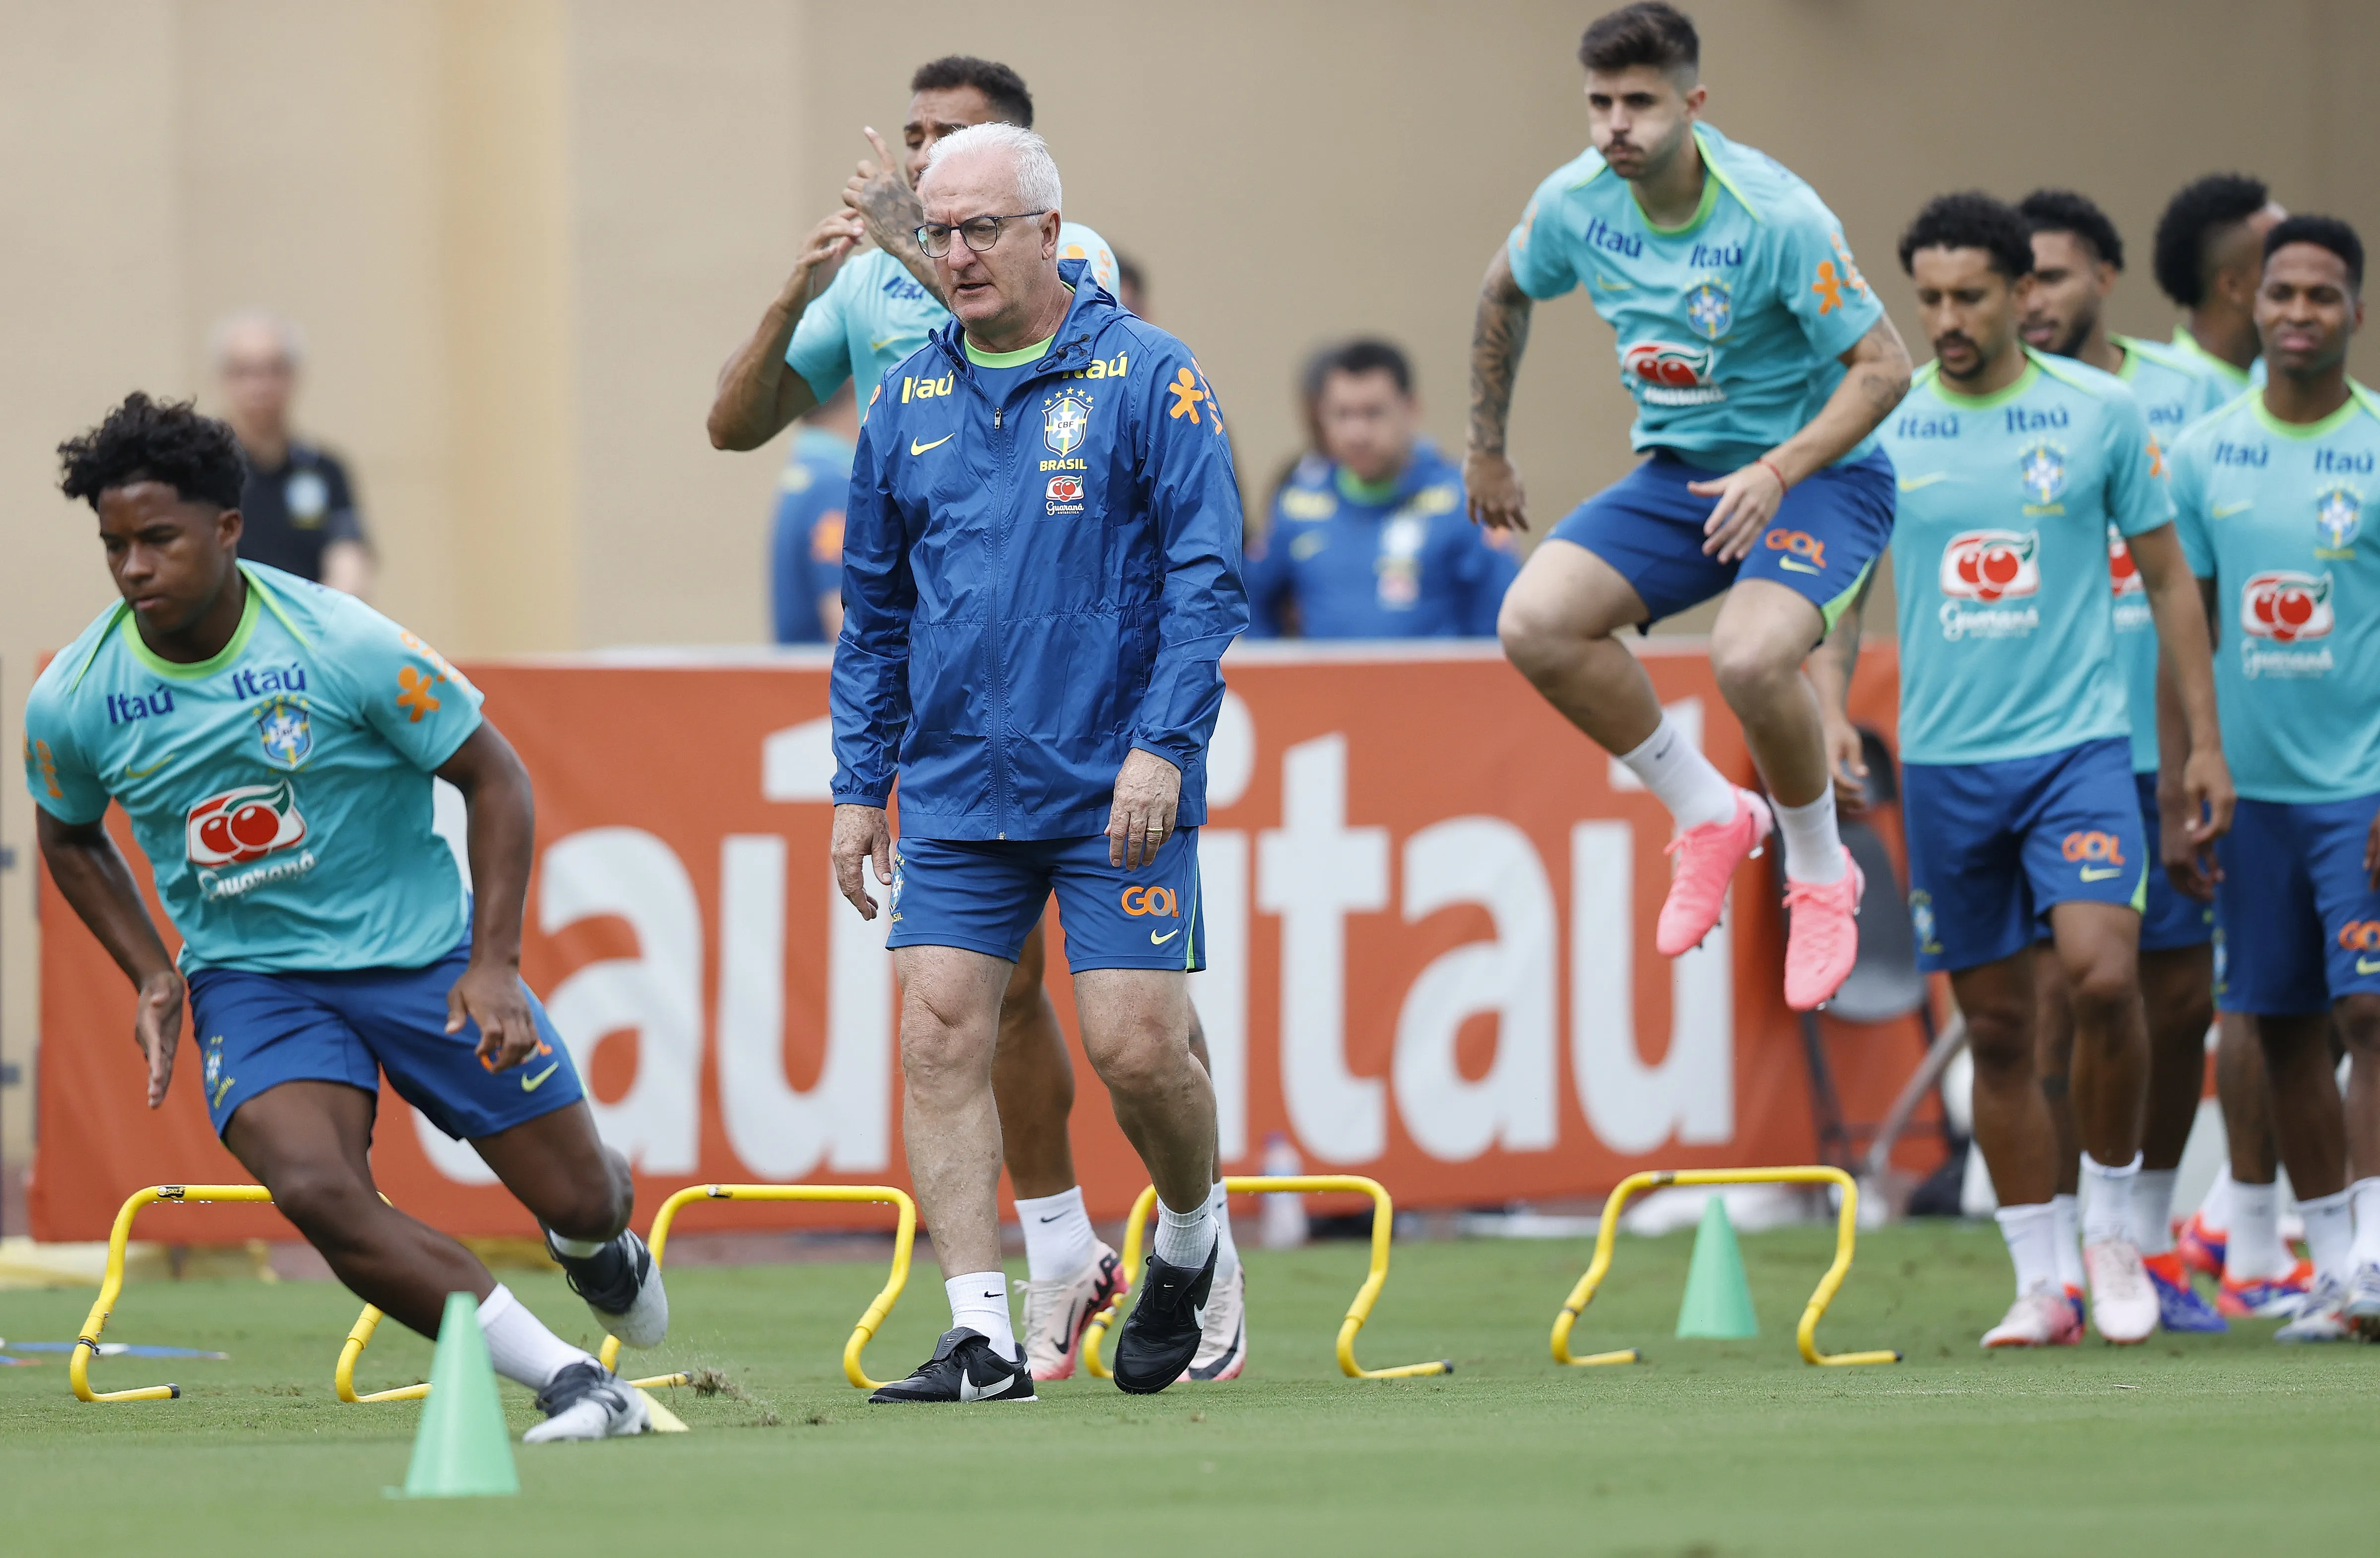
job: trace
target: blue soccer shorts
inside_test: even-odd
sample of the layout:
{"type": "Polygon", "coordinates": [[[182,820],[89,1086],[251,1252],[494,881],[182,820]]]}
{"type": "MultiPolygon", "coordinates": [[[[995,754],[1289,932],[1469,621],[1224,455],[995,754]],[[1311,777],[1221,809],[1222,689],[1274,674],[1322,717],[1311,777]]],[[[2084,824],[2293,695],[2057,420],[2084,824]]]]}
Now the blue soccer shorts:
{"type": "Polygon", "coordinates": [[[2318,1013],[2349,994],[2380,993],[2380,893],[2373,890],[2363,865],[2366,839],[2380,794],[2341,802],[2301,803],[2239,800],[2230,830],[2216,845],[2223,876],[2216,888],[2216,914],[2220,936],[2216,998],[2223,1011],[2278,1015],[2318,1013]]]}
{"type": "Polygon", "coordinates": [[[1622,574],[1648,609],[1645,627],[1725,592],[1739,578],[1771,579],[1813,601],[1829,630],[1889,539],[1897,509],[1896,477],[1888,456],[1880,448],[1857,461],[1815,471],[1786,493],[1777,514],[1739,563],[1722,563],[1704,552],[1704,528],[1717,500],[1687,491],[1688,484],[1715,479],[1722,474],[1692,465],[1665,451],[1657,451],[1621,480],[1585,501],[1555,527],[1550,537],[1584,547],[1622,574]]]}
{"type": "Polygon", "coordinates": [[[1058,898],[1067,963],[1072,973],[1102,969],[1156,969],[1195,972],[1204,969],[1206,947],[1196,850],[1196,827],[1176,830],[1137,871],[1110,864],[1110,839],[1104,835],[1042,840],[960,841],[905,838],[893,848],[888,947],[951,946],[1014,962],[1053,890],[1058,898]]]}
{"type": "Polygon", "coordinates": [[[540,1004],[524,986],[540,1042],[528,1060],[507,1070],[490,1072],[475,1055],[480,1033],[475,1021],[446,1033],[448,992],[468,964],[468,936],[439,961],[423,968],[273,973],[205,967],[192,972],[188,981],[193,1022],[201,1050],[207,1107],[219,1137],[243,1102],[283,1083],[302,1081],[335,1081],[376,1093],[382,1070],[396,1093],[452,1139],[471,1140],[490,1136],[577,1102],[584,1094],[570,1055],[540,1004]]]}
{"type": "Polygon", "coordinates": [[[2032,757],[1975,764],[1903,764],[1903,817],[1911,876],[1911,910],[1922,970],[1957,972],[1999,960],[2032,945],[2039,919],[2058,902],[2091,901],[2143,910],[2150,870],[2127,739],[2112,737],[2032,757]]]}

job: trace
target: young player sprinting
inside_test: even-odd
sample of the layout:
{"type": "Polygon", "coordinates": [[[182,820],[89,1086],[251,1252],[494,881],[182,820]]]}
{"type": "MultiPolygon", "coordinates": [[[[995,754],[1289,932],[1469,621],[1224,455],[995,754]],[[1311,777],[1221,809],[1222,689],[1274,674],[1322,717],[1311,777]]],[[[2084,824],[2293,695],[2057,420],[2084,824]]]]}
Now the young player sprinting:
{"type": "Polygon", "coordinates": [[[1505,597],[1498,627],[1510,659],[1567,719],[1627,766],[1670,811],[1678,829],[1673,879],[1656,930],[1658,950],[1673,958],[1699,944],[1719,919],[1735,866],[1781,829],[1791,922],[1783,980],[1789,1006],[1810,1010],[1830,997],[1854,965],[1861,879],[1839,836],[1818,707],[1799,670],[1886,545],[1892,516],[1891,468],[1870,435],[1908,388],[1909,358],[1817,194],[1783,167],[1703,123],[1698,35],[1671,6],[1648,0],[1599,18],[1582,40],[1594,148],[1545,180],[1489,266],[1475,325],[1473,407],[1464,477],[1472,517],[1490,526],[1525,525],[1524,494],[1505,446],[1507,410],[1534,303],[1581,289],[1617,333],[1621,378],[1638,406],[1631,443],[1648,459],[1556,525],[1505,597]],[[1724,593],[1711,637],[1712,668],[1777,804],[1734,788],[1667,716],[1621,635],[1724,593]]]}
{"type": "MultiPolygon", "coordinates": [[[[1952,195],[1930,203],[1899,246],[1937,356],[1884,430],[1900,487],[1892,550],[1900,646],[1900,728],[1912,917],[1922,968],[1949,972],[1975,1062],[1975,1135],[2002,1204],[1998,1216],[2016,1269],[2018,1298],[1985,1347],[2073,1343],[2082,1325],[2058,1280],[2055,1236],[2056,1138],[2035,1070],[2034,937],[2046,912],[2065,977],[2074,1025],[2073,1096],[2086,1184],[2083,1257],[2094,1325],[2110,1342],[2139,1343],[2155,1331],[2160,1312],[2129,1221],[2148,1066],[2136,956],[2149,858],[2132,772],[2126,698],[2115,658],[2108,528],[2126,538],[2182,694],[2192,738],[2182,783],[2196,840],[2221,827],[2231,796],[2217,740],[2204,619],[2175,537],[2155,446],[2135,397],[2111,374],[2024,349],[2016,330],[2034,253],[2024,219],[1986,195],[1952,195]]],[[[1812,665],[1835,711],[1829,741],[1845,763],[1859,750],[1842,709],[1857,637],[1855,612],[1812,665]]]]}
{"type": "Polygon", "coordinates": [[[468,681],[427,645],[353,598],[238,559],[243,460],[228,426],[135,393],[94,429],[61,446],[64,493],[91,504],[120,598],[47,667],[28,698],[25,758],[44,861],[67,900],[139,989],[135,1035],[146,1057],[150,1107],[161,1106],[174,1076],[187,993],[207,1108],[220,1137],[354,1293],[424,1335],[435,1337],[447,1293],[471,1291],[497,1372],[534,1390],[548,1417],[527,1439],[594,1439],[645,1431],[645,1403],[589,1355],[554,1336],[459,1243],[380,1200],[368,1160],[381,1075],[449,1136],[468,1141],[531,1214],[600,1325],[635,1347],[657,1346],[667,1330],[666,1298],[649,1250],[626,1227],[634,1195],[626,1162],[599,1141],[568,1052],[516,971],[534,827],[529,779],[468,681]],[[125,809],[184,949],[172,962],[103,819],[112,800],[125,809]],[[464,793],[475,895],[467,906],[451,851],[431,827],[433,774],[464,793]]]}
{"type": "Polygon", "coordinates": [[[2286,1342],[2380,1337],[2380,399],[2347,377],[2348,348],[2362,320],[2362,246],[2353,230],[2336,219],[2296,215],[2270,228],[2254,308],[2269,378],[2191,430],[2173,453],[2173,488],[2184,548],[2218,618],[2217,692],[2240,799],[2215,890],[2224,953],[2216,996],[2224,1011],[2252,1016],[2270,1077],[2277,1144],[2300,1202],[2315,1274],[2304,1310],[2276,1335],[2286,1342]],[[2328,1039],[2334,1020],[2354,1060],[2342,1112],[2328,1039]]]}

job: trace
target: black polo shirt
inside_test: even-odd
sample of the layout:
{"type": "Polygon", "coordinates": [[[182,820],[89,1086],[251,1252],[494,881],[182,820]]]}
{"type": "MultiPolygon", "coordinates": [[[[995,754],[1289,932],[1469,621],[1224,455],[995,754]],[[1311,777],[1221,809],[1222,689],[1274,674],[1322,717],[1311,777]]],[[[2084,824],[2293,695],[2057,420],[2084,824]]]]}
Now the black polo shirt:
{"type": "Polygon", "coordinates": [[[282,467],[269,470],[249,463],[242,498],[243,535],[238,546],[239,557],[320,582],[325,546],[337,540],[367,541],[346,468],[336,457],[322,448],[292,441],[282,467]]]}

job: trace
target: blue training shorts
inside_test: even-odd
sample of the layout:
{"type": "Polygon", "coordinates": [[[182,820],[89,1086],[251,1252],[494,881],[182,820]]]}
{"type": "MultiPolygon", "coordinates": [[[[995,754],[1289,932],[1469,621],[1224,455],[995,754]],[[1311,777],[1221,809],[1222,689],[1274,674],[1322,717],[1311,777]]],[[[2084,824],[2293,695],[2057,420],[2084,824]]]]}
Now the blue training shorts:
{"type": "Polygon", "coordinates": [[[1922,970],[1957,972],[1999,960],[2033,944],[2037,919],[2060,901],[2094,901],[2143,909],[2149,867],[2127,738],[2109,738],[2032,757],[1975,764],[1903,764],[1903,817],[1911,877],[1911,910],[1922,970]]]}
{"type": "Polygon", "coordinates": [[[568,1051],[533,993],[528,1000],[541,1042],[527,1061],[504,1072],[489,1072],[475,1055],[480,1033],[475,1021],[452,1035],[445,1032],[448,991],[468,965],[468,936],[439,961],[423,968],[273,973],[203,967],[188,980],[193,1021],[201,1047],[207,1106],[219,1137],[243,1102],[286,1081],[334,1081],[376,1093],[382,1070],[398,1094],[454,1140],[472,1140],[494,1134],[577,1102],[583,1092],[568,1051]]]}
{"type": "Polygon", "coordinates": [[[1812,600],[1828,630],[1889,539],[1898,505],[1894,468],[1881,448],[1859,460],[1815,472],[1786,493],[1778,513],[1741,562],[1724,564],[1704,552],[1704,526],[1717,501],[1687,491],[1688,485],[1724,475],[1687,464],[1670,452],[1657,451],[1622,479],[1586,501],[1557,525],[1550,537],[1584,547],[1624,576],[1648,609],[1645,627],[1725,592],[1739,577],[1772,580],[1812,600]]]}
{"type": "Polygon", "coordinates": [[[2343,802],[2294,803],[2239,800],[2230,830],[2216,845],[2223,876],[2216,890],[2219,933],[2216,991],[2218,1006],[2223,1011],[2278,1015],[2318,1013],[2349,994],[2380,993],[2380,893],[2373,890],[2362,863],[2366,840],[2380,794],[2343,802]]]}
{"type": "Polygon", "coordinates": [[[1053,890],[1059,900],[1067,964],[1074,974],[1099,969],[1156,969],[1197,972],[1207,966],[1196,827],[1176,830],[1137,871],[1110,864],[1110,841],[1104,834],[1059,839],[974,841],[902,839],[893,849],[888,948],[944,945],[1014,961],[1053,890]]]}

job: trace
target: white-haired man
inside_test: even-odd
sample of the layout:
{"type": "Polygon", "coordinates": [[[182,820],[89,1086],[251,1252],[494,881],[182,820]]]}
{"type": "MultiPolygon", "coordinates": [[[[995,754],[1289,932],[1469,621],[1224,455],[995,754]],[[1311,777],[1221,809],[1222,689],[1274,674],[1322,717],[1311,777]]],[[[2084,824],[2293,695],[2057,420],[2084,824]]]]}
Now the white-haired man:
{"type": "Polygon", "coordinates": [[[911,1173],[946,1280],[953,1322],[926,1365],[870,1398],[883,1403],[1033,1399],[1033,1378],[1014,1340],[999,1250],[996,1193],[1002,1142],[991,1082],[1001,996],[1051,890],[1061,899],[1086,1050],[1160,1193],[1160,1221],[1139,1299],[1119,1337],[1114,1376],[1127,1392],[1154,1393],[1184,1375],[1196,1354],[1216,1260],[1213,1089],[1190,1051],[1186,973],[1204,966],[1195,831],[1205,816],[1206,749],[1222,697],[1219,657],[1246,623],[1237,480],[1213,394],[1181,342],[1124,312],[1076,260],[1060,260],[1062,183],[1041,138],[1013,125],[980,124],[939,140],[918,188],[924,220],[917,235],[955,318],[880,382],[864,422],[845,516],[845,622],[831,693],[837,758],[833,863],[844,894],[865,918],[878,913],[862,871],[885,883],[903,999],[904,1127],[911,1173]],[[885,809],[897,780],[902,803],[897,845],[885,809]]]}
{"type": "Polygon", "coordinates": [[[359,598],[369,592],[374,574],[373,554],[344,462],[330,450],[295,437],[289,416],[304,356],[302,336],[294,323],[261,308],[227,315],[211,332],[211,354],[226,419],[243,449],[249,470],[240,507],[245,524],[238,549],[243,561],[273,566],[359,598]]]}

